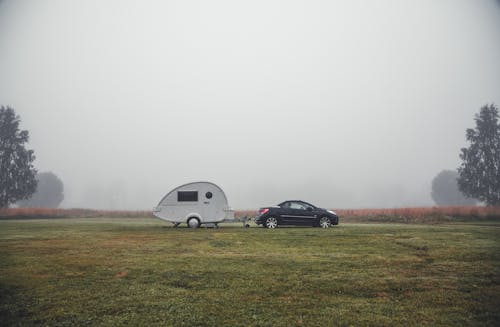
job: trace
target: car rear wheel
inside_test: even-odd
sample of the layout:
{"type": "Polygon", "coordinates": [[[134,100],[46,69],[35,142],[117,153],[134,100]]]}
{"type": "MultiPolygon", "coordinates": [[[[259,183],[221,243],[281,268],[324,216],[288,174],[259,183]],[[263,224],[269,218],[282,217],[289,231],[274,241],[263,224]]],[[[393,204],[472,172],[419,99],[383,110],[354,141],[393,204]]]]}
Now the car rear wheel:
{"type": "Polygon", "coordinates": [[[319,227],[324,228],[328,228],[332,225],[329,217],[323,216],[325,217],[321,217],[319,221],[319,227]]]}
{"type": "Polygon", "coordinates": [[[268,217],[265,222],[265,226],[268,228],[276,228],[278,226],[278,222],[276,218],[274,217],[268,217]]]}
{"type": "Polygon", "coordinates": [[[187,223],[188,227],[195,229],[196,228],[200,227],[200,221],[196,218],[193,217],[193,218],[188,219],[187,223]]]}

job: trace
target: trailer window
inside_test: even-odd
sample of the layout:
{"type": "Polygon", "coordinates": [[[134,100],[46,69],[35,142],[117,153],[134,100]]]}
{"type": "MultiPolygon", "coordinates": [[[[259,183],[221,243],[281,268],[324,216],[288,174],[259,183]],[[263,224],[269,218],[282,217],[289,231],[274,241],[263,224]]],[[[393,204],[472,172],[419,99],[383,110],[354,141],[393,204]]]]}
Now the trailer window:
{"type": "Polygon", "coordinates": [[[198,192],[196,191],[178,191],[177,194],[177,198],[178,202],[197,202],[198,200],[198,192]]]}

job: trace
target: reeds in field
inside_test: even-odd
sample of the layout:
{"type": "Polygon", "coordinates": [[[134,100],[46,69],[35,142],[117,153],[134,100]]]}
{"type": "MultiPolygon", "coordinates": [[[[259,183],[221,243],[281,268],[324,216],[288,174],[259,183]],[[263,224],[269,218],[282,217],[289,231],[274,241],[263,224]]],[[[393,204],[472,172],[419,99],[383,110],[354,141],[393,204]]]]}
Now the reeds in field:
{"type": "Polygon", "coordinates": [[[257,210],[236,210],[235,213],[235,217],[238,218],[249,217],[253,217],[257,216],[258,212],[257,210]]]}
{"type": "MultiPolygon", "coordinates": [[[[390,222],[413,223],[433,223],[457,220],[471,220],[500,219],[500,207],[459,206],[453,207],[419,207],[397,208],[350,209],[333,209],[339,215],[341,223],[346,222],[390,222]]],[[[9,208],[0,210],[0,218],[99,218],[145,218],[154,217],[151,211],[127,211],[83,209],[82,208],[68,209],[38,208],[9,208]]],[[[252,217],[257,215],[257,210],[235,210],[235,218],[252,217]]]]}
{"type": "Polygon", "coordinates": [[[126,211],[100,210],[76,208],[70,209],[42,208],[9,208],[0,210],[0,218],[102,218],[136,218],[153,217],[152,212],[150,211],[126,211]]]}
{"type": "Polygon", "coordinates": [[[448,207],[419,207],[397,208],[367,209],[340,209],[336,210],[339,216],[354,222],[369,221],[377,222],[386,221],[419,223],[420,222],[437,222],[458,219],[465,219],[469,220],[478,219],[496,219],[500,218],[500,207],[461,206],[452,206],[448,207]]]}

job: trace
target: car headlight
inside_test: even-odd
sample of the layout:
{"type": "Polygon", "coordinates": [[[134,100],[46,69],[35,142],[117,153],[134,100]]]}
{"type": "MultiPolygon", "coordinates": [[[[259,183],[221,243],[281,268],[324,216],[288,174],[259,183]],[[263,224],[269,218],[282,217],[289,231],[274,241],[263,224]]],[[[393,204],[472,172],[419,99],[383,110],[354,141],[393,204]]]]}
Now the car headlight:
{"type": "Polygon", "coordinates": [[[326,211],[334,215],[338,215],[333,211],[329,210],[326,211]]]}

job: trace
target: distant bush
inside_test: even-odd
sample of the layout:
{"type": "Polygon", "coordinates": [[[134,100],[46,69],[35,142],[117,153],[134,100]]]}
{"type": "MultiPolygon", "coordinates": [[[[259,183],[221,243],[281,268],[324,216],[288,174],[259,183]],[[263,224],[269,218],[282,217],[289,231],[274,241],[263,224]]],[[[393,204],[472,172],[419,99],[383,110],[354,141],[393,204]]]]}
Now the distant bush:
{"type": "Polygon", "coordinates": [[[439,206],[473,206],[477,204],[477,201],[474,199],[465,197],[459,190],[457,180],[459,175],[456,171],[448,170],[442,170],[432,181],[432,189],[431,196],[435,203],[439,206]]]}
{"type": "Polygon", "coordinates": [[[58,176],[51,172],[45,172],[36,174],[37,185],[36,192],[26,199],[22,200],[17,203],[19,207],[32,208],[57,208],[64,199],[64,192],[63,194],[64,187],[63,183],[58,176]]]}

